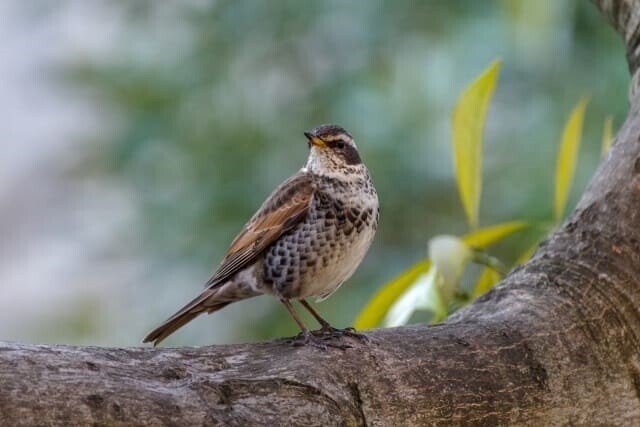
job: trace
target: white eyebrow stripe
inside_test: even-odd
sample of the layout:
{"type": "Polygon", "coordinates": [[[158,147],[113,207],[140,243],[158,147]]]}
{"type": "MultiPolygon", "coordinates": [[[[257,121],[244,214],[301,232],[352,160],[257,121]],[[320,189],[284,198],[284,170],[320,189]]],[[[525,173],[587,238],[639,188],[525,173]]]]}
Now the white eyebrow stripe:
{"type": "Polygon", "coordinates": [[[349,135],[341,133],[339,134],[329,135],[325,137],[321,138],[323,139],[327,142],[331,142],[339,140],[343,140],[347,142],[353,143],[353,140],[349,135]]]}

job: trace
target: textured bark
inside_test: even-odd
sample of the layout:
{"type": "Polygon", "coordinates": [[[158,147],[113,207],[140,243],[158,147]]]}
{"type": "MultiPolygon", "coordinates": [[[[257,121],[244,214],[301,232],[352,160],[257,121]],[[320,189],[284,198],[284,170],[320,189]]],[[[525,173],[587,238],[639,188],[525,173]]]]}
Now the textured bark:
{"type": "MultiPolygon", "coordinates": [[[[281,341],[259,344],[172,349],[41,346],[0,343],[0,425],[39,424],[101,424],[348,425],[420,425],[425,424],[640,425],[640,179],[640,106],[633,95],[629,116],[619,132],[614,145],[567,222],[543,243],[531,261],[511,273],[499,286],[437,327],[418,326],[370,331],[371,345],[353,342],[354,349],[320,351],[313,348],[292,348],[281,341]]],[[[627,0],[594,1],[622,35],[626,43],[631,72],[634,76],[640,63],[639,42],[640,2],[627,0]]]]}

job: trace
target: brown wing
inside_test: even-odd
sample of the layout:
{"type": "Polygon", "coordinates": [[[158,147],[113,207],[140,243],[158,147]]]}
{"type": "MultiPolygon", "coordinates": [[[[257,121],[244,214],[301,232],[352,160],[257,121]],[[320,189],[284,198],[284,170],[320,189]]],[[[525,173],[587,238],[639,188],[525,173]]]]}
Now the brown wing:
{"type": "Polygon", "coordinates": [[[256,214],[252,217],[232,243],[218,270],[206,283],[205,287],[213,287],[224,282],[253,261],[272,243],[306,217],[315,189],[312,178],[308,173],[300,172],[281,184],[266,200],[256,214]]]}

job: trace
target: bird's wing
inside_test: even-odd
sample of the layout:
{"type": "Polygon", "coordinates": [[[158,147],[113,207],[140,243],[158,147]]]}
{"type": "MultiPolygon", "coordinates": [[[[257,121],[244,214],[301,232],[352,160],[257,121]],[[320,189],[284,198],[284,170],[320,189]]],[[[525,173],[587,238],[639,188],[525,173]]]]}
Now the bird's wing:
{"type": "Polygon", "coordinates": [[[258,211],[249,221],[231,244],[218,270],[206,283],[205,287],[214,287],[226,281],[232,276],[251,263],[271,244],[306,217],[315,189],[311,175],[304,172],[299,172],[281,184],[267,199],[258,211]]]}

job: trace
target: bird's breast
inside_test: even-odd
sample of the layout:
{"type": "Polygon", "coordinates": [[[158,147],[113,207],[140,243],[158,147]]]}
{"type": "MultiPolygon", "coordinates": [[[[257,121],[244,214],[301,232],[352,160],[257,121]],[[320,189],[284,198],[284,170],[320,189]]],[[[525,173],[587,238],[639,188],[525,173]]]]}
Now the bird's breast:
{"type": "Polygon", "coordinates": [[[273,292],[287,298],[303,298],[311,296],[325,298],[338,288],[340,284],[352,275],[368,251],[377,227],[378,213],[378,203],[375,191],[368,192],[359,187],[344,184],[342,189],[336,189],[333,184],[330,188],[321,188],[317,191],[311,204],[307,218],[291,231],[276,242],[267,252],[265,258],[265,279],[272,282],[273,292]]]}

